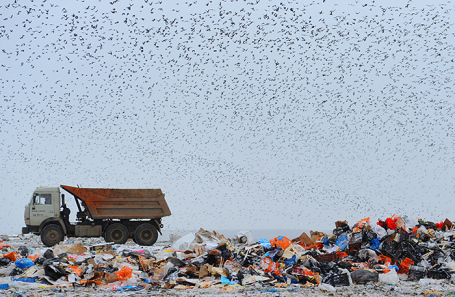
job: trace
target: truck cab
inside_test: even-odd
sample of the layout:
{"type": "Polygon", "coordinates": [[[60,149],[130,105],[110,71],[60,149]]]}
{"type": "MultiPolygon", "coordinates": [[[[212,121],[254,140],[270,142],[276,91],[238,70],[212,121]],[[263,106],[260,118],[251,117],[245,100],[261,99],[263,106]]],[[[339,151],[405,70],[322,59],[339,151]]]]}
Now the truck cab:
{"type": "Polygon", "coordinates": [[[58,218],[60,215],[60,189],[57,187],[42,187],[36,189],[33,194],[30,203],[26,207],[24,215],[25,217],[25,221],[27,226],[40,226],[43,221],[49,218],[58,218]]]}
{"type": "MultiPolygon", "coordinates": [[[[61,206],[60,199],[60,187],[37,187],[33,193],[30,201],[28,205],[26,205],[24,213],[24,218],[26,226],[22,229],[22,233],[28,233],[30,232],[38,235],[42,233],[42,230],[49,225],[53,225],[62,229],[64,233],[66,230],[65,225],[60,216],[60,210],[61,206]]],[[[60,238],[59,232],[57,232],[58,237],[60,238]]]]}

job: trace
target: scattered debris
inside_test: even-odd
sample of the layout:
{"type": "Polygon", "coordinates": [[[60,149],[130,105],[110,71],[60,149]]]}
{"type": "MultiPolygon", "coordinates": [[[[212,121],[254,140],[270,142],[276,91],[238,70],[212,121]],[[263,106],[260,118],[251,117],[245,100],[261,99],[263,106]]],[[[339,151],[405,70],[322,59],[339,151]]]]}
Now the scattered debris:
{"type": "MultiPolygon", "coordinates": [[[[0,289],[7,290],[14,288],[31,288],[52,289],[66,287],[86,287],[117,291],[130,291],[168,289],[178,290],[219,288],[225,292],[238,291],[249,287],[269,292],[319,286],[320,292],[333,293],[337,288],[372,283],[397,286],[400,282],[412,282],[422,286],[451,282],[455,273],[455,250],[453,224],[447,219],[439,224],[418,220],[416,225],[406,226],[405,221],[396,215],[371,225],[369,217],[349,226],[347,221],[337,221],[332,234],[311,231],[309,237],[305,232],[292,240],[284,236],[254,241],[251,232],[241,231],[229,240],[219,233],[201,229],[195,233],[190,233],[170,243],[145,248],[131,242],[119,246],[93,239],[83,242],[73,242],[69,239],[51,249],[35,243],[32,248],[23,242],[16,248],[11,241],[1,246],[0,269],[0,289]]],[[[423,294],[435,296],[439,292],[427,289],[423,294]]]]}

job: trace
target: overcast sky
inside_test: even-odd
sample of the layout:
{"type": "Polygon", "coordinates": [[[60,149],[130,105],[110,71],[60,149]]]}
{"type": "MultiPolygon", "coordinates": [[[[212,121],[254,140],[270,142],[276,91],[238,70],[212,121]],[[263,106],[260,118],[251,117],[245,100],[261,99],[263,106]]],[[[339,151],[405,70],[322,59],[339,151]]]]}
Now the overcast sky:
{"type": "Polygon", "coordinates": [[[436,221],[455,218],[452,201],[455,195],[455,102],[454,98],[455,34],[455,9],[453,1],[387,1],[346,0],[340,1],[114,1],[17,1],[3,0],[0,4],[0,157],[1,233],[19,233],[23,225],[23,210],[36,186],[78,185],[82,187],[145,188],[162,188],[173,215],[164,219],[165,229],[195,228],[218,229],[333,229],[335,221],[347,219],[350,225],[365,217],[375,220],[396,214],[436,221]]]}

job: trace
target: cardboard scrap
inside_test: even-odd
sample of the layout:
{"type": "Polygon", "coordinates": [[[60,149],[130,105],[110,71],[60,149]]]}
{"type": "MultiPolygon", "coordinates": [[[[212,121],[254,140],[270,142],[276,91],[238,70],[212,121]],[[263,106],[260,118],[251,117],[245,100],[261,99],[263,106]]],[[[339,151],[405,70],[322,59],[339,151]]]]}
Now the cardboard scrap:
{"type": "Polygon", "coordinates": [[[77,254],[77,255],[84,254],[86,251],[87,253],[87,248],[83,246],[83,245],[79,243],[76,243],[71,246],[71,247],[66,250],[66,253],[77,254]]]}
{"type": "Polygon", "coordinates": [[[199,278],[203,278],[209,276],[211,273],[212,266],[211,265],[206,263],[207,264],[205,264],[200,268],[199,273],[199,278]]]}
{"type": "Polygon", "coordinates": [[[205,250],[205,247],[202,245],[198,245],[200,246],[196,246],[193,250],[197,257],[198,256],[202,256],[200,255],[204,254],[205,250]]]}
{"type": "Polygon", "coordinates": [[[443,230],[452,230],[453,226],[452,222],[448,219],[446,218],[443,224],[442,229],[443,230]]]}
{"type": "Polygon", "coordinates": [[[311,239],[312,242],[315,243],[316,243],[319,237],[323,237],[328,235],[327,234],[323,232],[315,231],[310,231],[311,239]]]}
{"type": "Polygon", "coordinates": [[[160,268],[153,269],[153,275],[150,279],[150,282],[157,282],[162,281],[166,274],[166,268],[164,267],[160,268]]]}
{"type": "Polygon", "coordinates": [[[348,223],[345,219],[344,221],[339,221],[335,222],[336,229],[337,228],[342,227],[348,225],[348,223]]]}
{"type": "Polygon", "coordinates": [[[292,258],[293,256],[298,254],[298,253],[295,246],[291,243],[286,249],[283,253],[282,257],[288,259],[292,258]]]}
{"type": "Polygon", "coordinates": [[[100,252],[103,251],[108,251],[112,250],[113,242],[109,242],[111,243],[99,244],[90,246],[90,251],[100,252]]]}
{"type": "Polygon", "coordinates": [[[307,246],[313,245],[315,242],[305,233],[307,232],[303,232],[300,236],[292,240],[292,242],[302,242],[307,246]]]}
{"type": "Polygon", "coordinates": [[[152,259],[147,259],[146,257],[139,255],[138,254],[139,261],[143,271],[146,272],[147,272],[152,268],[154,264],[154,260],[152,259]]]}

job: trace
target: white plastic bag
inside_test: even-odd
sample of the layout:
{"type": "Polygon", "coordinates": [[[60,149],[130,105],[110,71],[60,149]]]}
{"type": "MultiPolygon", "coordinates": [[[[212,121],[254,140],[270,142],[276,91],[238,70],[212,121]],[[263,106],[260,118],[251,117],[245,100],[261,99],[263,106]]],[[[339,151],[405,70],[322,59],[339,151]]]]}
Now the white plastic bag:
{"type": "Polygon", "coordinates": [[[335,292],[336,290],[332,285],[324,283],[320,284],[319,284],[318,288],[324,291],[331,292],[335,292]]]}
{"type": "Polygon", "coordinates": [[[191,244],[195,239],[195,233],[193,232],[191,232],[186,235],[182,237],[173,243],[171,247],[171,250],[176,251],[185,251],[189,249],[191,244]]]}
{"type": "Polygon", "coordinates": [[[386,284],[393,285],[397,285],[399,282],[399,278],[397,273],[395,269],[391,269],[389,272],[382,274],[379,275],[379,281],[386,284]]]}
{"type": "Polygon", "coordinates": [[[380,239],[385,236],[387,235],[387,231],[382,227],[376,224],[374,224],[370,226],[372,230],[372,231],[376,233],[379,239],[380,239]]]}
{"type": "Polygon", "coordinates": [[[254,241],[252,234],[250,231],[241,231],[236,234],[236,238],[238,241],[239,242],[243,244],[252,244],[254,241]]]}
{"type": "Polygon", "coordinates": [[[446,282],[448,281],[445,279],[437,279],[423,278],[419,280],[419,285],[439,285],[446,282]]]}

